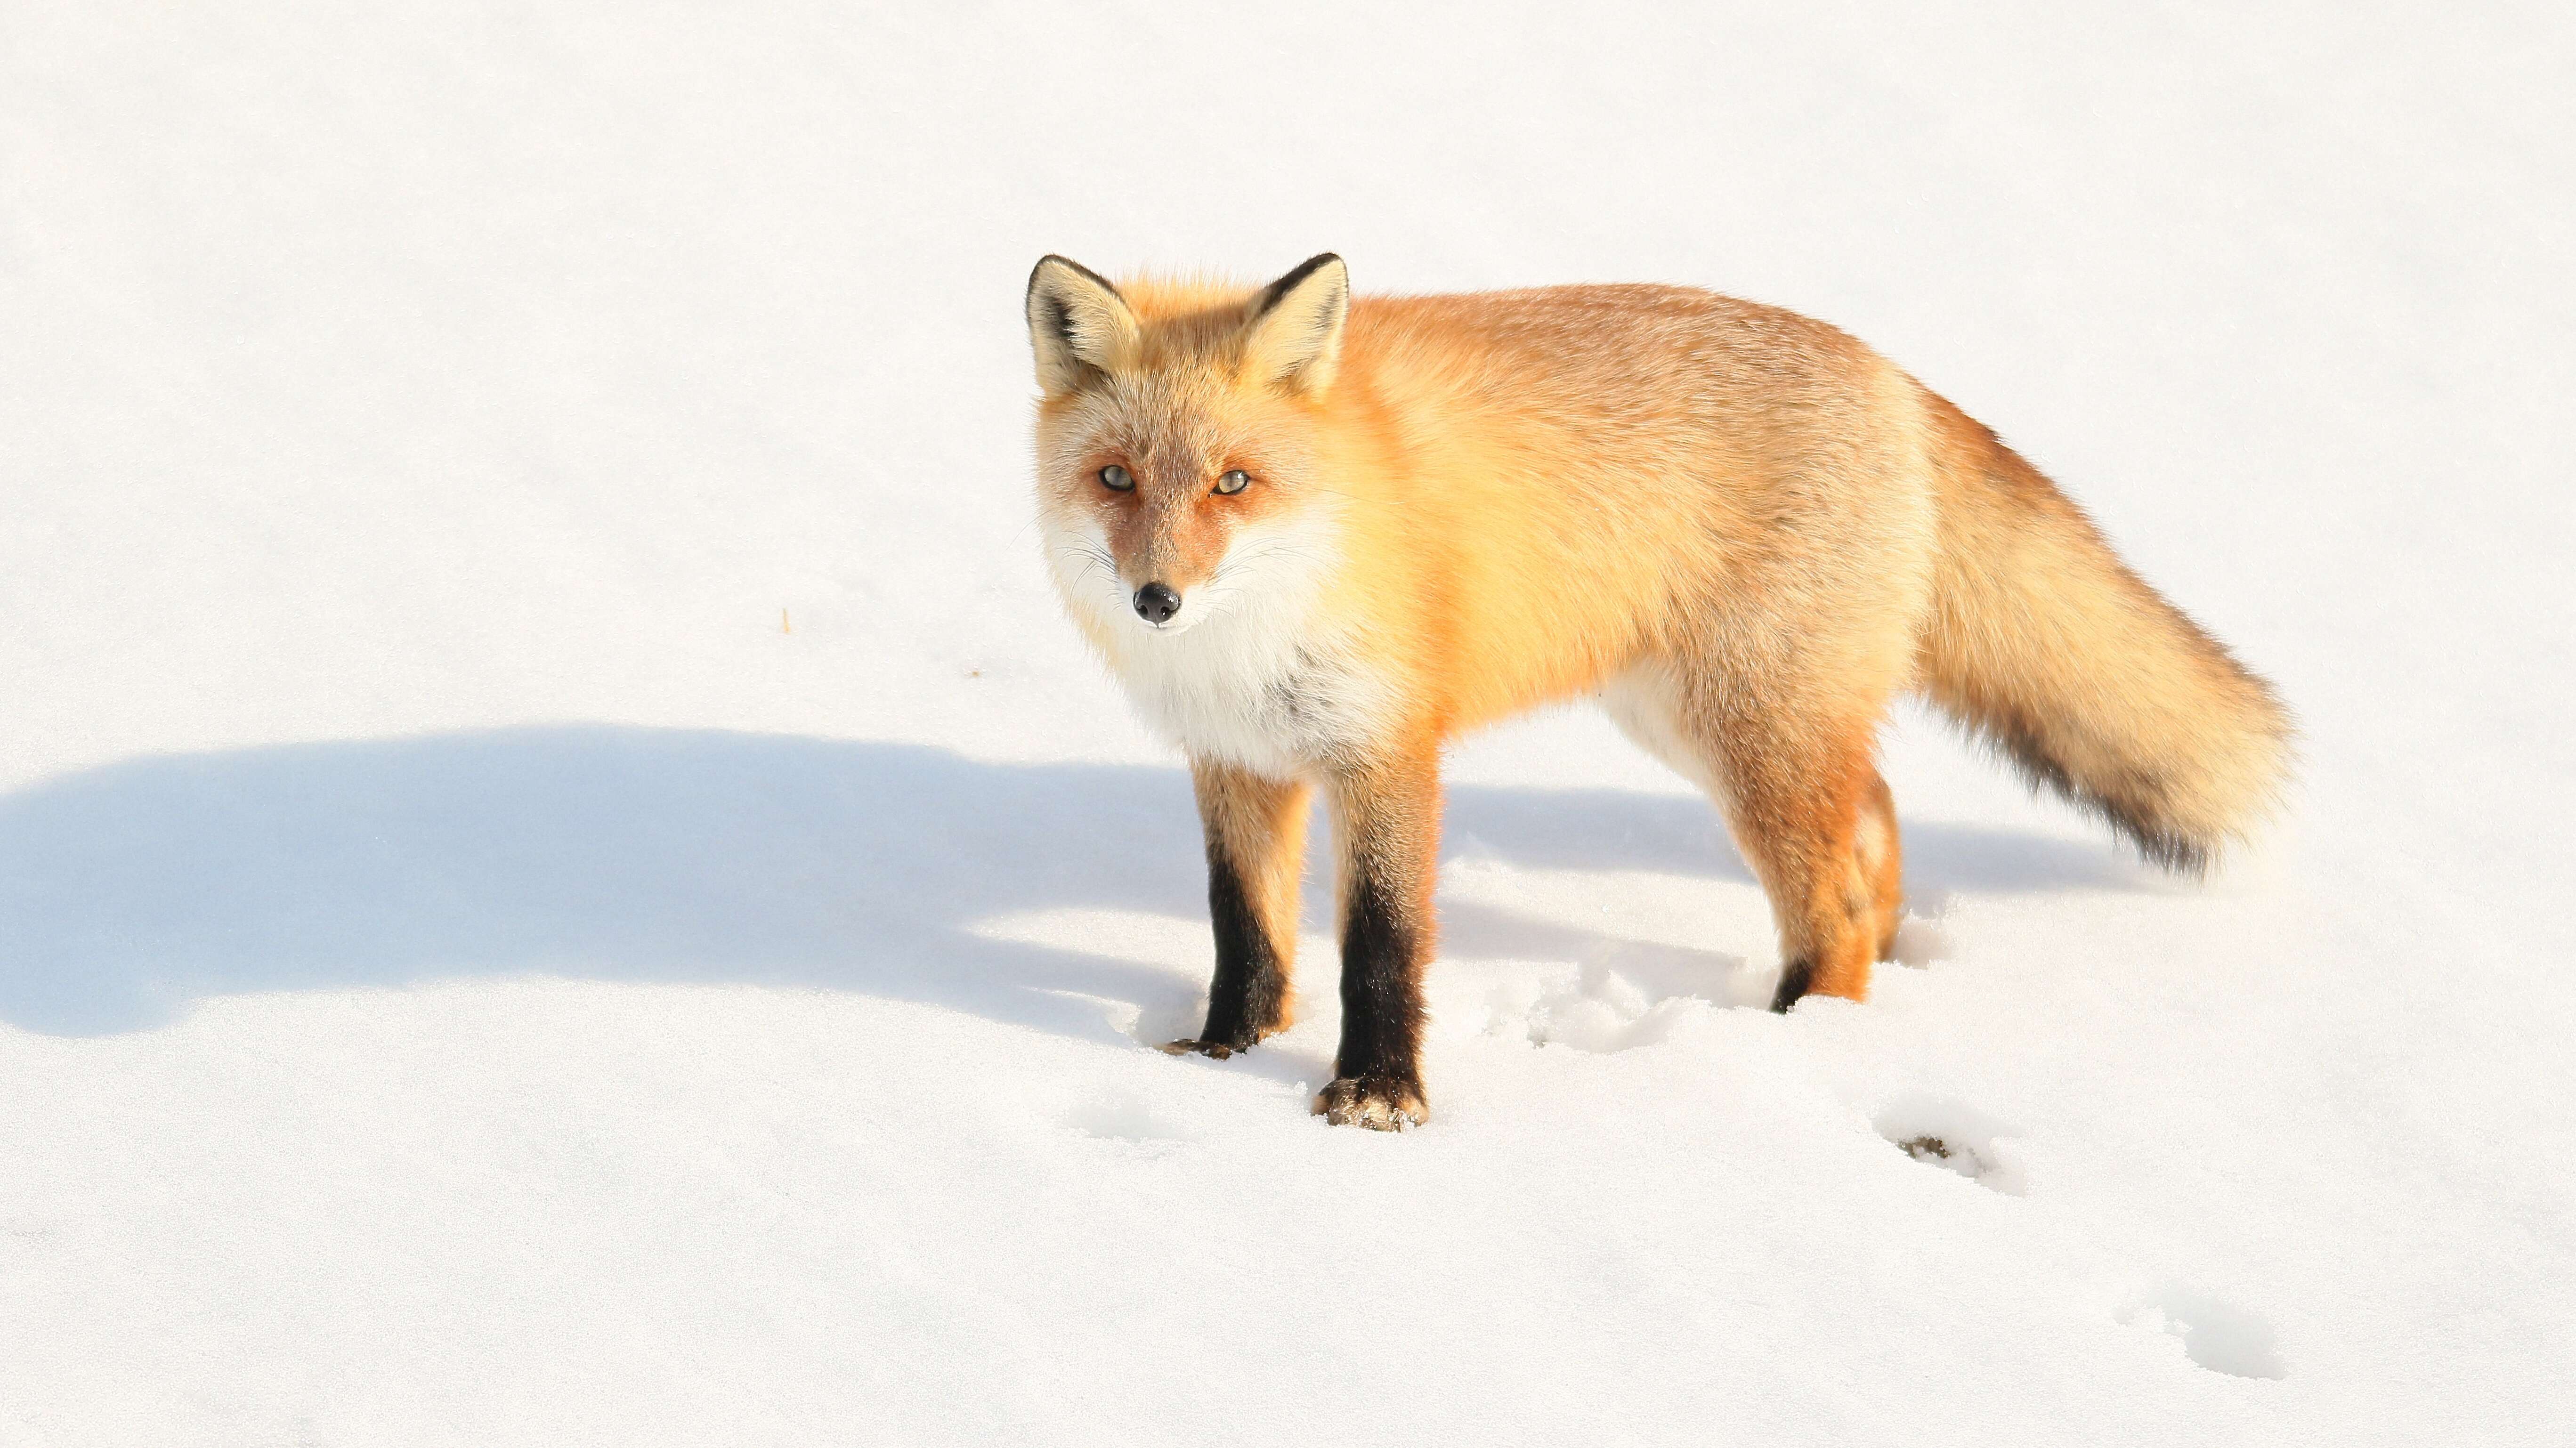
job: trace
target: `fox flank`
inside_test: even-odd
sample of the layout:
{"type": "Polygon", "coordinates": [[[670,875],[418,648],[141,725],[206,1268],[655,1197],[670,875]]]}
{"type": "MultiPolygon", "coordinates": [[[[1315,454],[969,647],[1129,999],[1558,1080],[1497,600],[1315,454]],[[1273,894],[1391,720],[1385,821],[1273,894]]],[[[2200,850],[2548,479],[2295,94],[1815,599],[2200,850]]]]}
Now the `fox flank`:
{"type": "Polygon", "coordinates": [[[1172,1048],[1230,1055],[1287,1026],[1306,809],[1320,791],[1340,858],[1343,1029],[1334,1079],[1314,1104],[1330,1121],[1396,1130],[1428,1119],[1420,1067],[1421,975],[1432,954],[1442,746],[1464,732],[1573,695],[1596,695],[1628,735],[1708,791],[1770,898],[1784,961],[1774,1010],[1813,992],[1859,999],[1894,942],[1903,867],[1893,801],[1874,763],[1877,729],[1899,693],[1923,695],[2030,778],[2080,804],[2159,865],[2195,873],[2274,809],[2290,763],[2291,724],[2269,687],[2126,567],[2079,508],[1986,429],[1844,332],[1794,314],[1686,288],[1593,285],[1453,296],[1353,299],[1342,260],[1327,253],[1262,288],[1139,280],[1117,285],[1059,256],[1038,263],[1025,297],[1038,381],[1037,498],[1045,549],[1065,607],[1149,723],[1188,755],[1205,832],[1216,961],[1205,1028],[1172,1048]]]}

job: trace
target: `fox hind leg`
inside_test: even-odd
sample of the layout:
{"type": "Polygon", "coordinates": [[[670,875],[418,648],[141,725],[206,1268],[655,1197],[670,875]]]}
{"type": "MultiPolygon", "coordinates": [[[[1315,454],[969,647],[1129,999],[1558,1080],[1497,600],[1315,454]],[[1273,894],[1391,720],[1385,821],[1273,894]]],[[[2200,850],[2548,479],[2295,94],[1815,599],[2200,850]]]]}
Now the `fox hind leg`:
{"type": "Polygon", "coordinates": [[[1871,900],[1877,962],[1894,960],[1896,935],[1903,905],[1901,843],[1892,794],[1883,777],[1873,768],[1863,795],[1855,832],[1855,860],[1871,900]]]}
{"type": "Polygon", "coordinates": [[[1902,898],[1901,848],[1891,792],[1872,761],[1877,713],[1868,707],[1804,710],[1751,704],[1758,691],[1729,686],[1723,665],[1704,660],[1696,666],[1658,666],[1627,675],[1605,690],[1603,705],[1630,739],[1707,790],[1769,896],[1782,939],[1783,977],[1773,1004],[1780,1011],[1809,992],[1864,997],[1873,961],[1891,958],[1902,898]]]}
{"type": "Polygon", "coordinates": [[[1728,785],[1729,824],[1769,896],[1781,943],[1782,971],[1771,1009],[1783,1012],[1808,993],[1865,1000],[1873,964],[1893,939],[1893,888],[1896,851],[1893,832],[1873,807],[1873,794],[1883,789],[1870,758],[1871,729],[1777,720],[1731,729],[1715,763],[1728,785]],[[1864,832],[1877,847],[1864,849],[1864,832]]]}
{"type": "Polygon", "coordinates": [[[1776,660],[1747,661],[1705,656],[1633,674],[1604,696],[1613,716],[1632,738],[1708,790],[1768,896],[1780,937],[1783,968],[1772,1009],[1784,1011],[1807,993],[1865,999],[1873,963],[1891,952],[1901,901],[1901,851],[1891,794],[1874,764],[1874,742],[1887,691],[1805,687],[1776,660]]]}

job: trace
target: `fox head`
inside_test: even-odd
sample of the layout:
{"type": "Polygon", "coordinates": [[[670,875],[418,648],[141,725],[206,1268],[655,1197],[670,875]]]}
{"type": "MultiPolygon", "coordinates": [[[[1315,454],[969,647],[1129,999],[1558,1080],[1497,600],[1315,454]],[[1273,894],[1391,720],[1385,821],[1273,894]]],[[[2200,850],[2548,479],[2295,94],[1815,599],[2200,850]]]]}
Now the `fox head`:
{"type": "Polygon", "coordinates": [[[1056,580],[1079,620],[1103,643],[1177,634],[1232,611],[1259,609],[1318,568],[1332,511],[1321,471],[1323,402],[1336,374],[1348,304],[1347,272],[1339,257],[1324,253],[1256,292],[1137,282],[1125,291],[1068,259],[1050,255],[1036,265],[1026,293],[1026,313],[1042,397],[1036,422],[1039,512],[1056,580]]]}

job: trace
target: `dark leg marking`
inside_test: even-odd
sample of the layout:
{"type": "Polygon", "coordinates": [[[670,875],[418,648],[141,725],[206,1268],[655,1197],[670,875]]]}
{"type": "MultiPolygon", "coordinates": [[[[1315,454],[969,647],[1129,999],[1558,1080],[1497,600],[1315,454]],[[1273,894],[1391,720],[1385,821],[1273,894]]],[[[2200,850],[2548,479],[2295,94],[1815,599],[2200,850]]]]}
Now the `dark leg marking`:
{"type": "Polygon", "coordinates": [[[1341,992],[1345,1018],[1336,1067],[1338,1077],[1397,1088],[1417,1099],[1421,1093],[1419,1054],[1423,1023],[1419,952],[1423,935],[1412,904],[1387,888],[1370,868],[1356,869],[1345,911],[1341,992]]]}
{"type": "Polygon", "coordinates": [[[1365,870],[1353,884],[1344,933],[1341,993],[1345,1015],[1336,1071],[1343,1076],[1388,1076],[1418,1086],[1418,1058],[1422,1021],[1417,950],[1419,932],[1407,904],[1394,898],[1365,870]]]}
{"type": "Polygon", "coordinates": [[[1809,992],[1814,970],[1812,961],[1801,956],[1784,963],[1770,1009],[1776,1013],[1786,1013],[1795,1003],[1809,992]]]}
{"type": "Polygon", "coordinates": [[[1212,1055],[1247,1049],[1284,1020],[1289,984],[1275,945],[1251,904],[1239,869],[1219,844],[1208,844],[1209,897],[1216,952],[1207,1018],[1199,1044],[1212,1055]]]}

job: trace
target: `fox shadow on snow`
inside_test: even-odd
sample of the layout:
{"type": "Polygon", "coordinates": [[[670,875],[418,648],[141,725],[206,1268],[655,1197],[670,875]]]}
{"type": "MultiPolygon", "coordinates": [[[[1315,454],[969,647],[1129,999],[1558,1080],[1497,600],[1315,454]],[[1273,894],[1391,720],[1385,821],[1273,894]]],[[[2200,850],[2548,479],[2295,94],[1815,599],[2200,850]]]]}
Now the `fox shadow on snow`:
{"type": "MultiPolygon", "coordinates": [[[[102,1035],[160,1024],[207,995],[513,975],[805,986],[927,1002],[1086,1038],[1109,1032],[1091,996],[1174,1017],[1204,989],[1204,974],[977,935],[976,923],[1019,911],[1096,907],[1205,918],[1198,827],[1185,772],[1173,767],[984,763],[926,745],[620,727],[553,727],[253,749],[117,763],[0,796],[0,1020],[55,1035],[102,1035]]],[[[1661,870],[1750,883],[1708,805],[1684,795],[1460,786],[1450,792],[1449,835],[1486,857],[1536,867],[1661,870]]],[[[2141,878],[2107,848],[2014,833],[1918,823],[1906,835],[1915,892],[2132,887],[2141,878]]],[[[1443,907],[1444,956],[1572,959],[1620,942],[1576,927],[1454,901],[1443,907]]]]}

